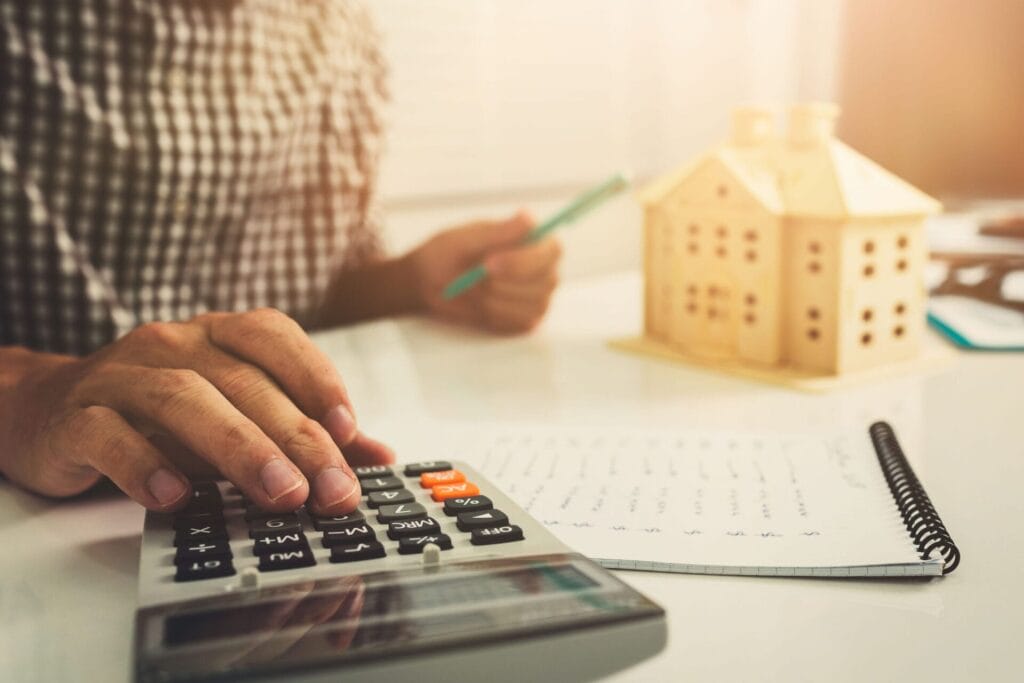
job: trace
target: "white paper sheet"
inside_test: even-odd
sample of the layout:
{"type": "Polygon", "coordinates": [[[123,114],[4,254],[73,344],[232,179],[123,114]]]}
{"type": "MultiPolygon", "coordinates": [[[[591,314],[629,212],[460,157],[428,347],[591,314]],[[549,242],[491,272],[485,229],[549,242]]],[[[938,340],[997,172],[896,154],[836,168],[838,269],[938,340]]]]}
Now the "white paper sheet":
{"type": "Polygon", "coordinates": [[[760,436],[718,433],[665,433],[553,428],[521,425],[444,429],[450,443],[443,448],[453,458],[468,460],[571,547],[610,566],[671,571],[722,573],[844,575],[935,574],[942,568],[920,560],[889,491],[865,429],[863,435],[825,439],[797,436],[760,436]]]}

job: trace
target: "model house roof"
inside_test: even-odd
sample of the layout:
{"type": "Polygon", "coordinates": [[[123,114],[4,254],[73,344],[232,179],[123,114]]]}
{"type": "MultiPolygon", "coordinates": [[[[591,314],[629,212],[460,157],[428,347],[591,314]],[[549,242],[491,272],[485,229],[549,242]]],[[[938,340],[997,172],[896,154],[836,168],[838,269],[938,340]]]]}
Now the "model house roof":
{"type": "Polygon", "coordinates": [[[924,215],[938,212],[941,208],[939,202],[836,139],[832,133],[838,110],[833,104],[796,105],[791,111],[788,135],[784,138],[773,136],[771,111],[747,108],[735,112],[732,139],[702,155],[692,163],[657,179],[638,194],[644,205],[658,204],[690,180],[715,165],[721,165],[732,179],[750,192],[765,209],[775,214],[839,219],[854,217],[924,215]]]}

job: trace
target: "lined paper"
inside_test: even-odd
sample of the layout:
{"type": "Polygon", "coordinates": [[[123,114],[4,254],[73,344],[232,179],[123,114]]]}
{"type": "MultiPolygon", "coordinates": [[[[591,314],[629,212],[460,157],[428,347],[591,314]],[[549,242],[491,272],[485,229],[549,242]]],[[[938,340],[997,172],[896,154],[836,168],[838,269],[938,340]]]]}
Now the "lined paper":
{"type": "Polygon", "coordinates": [[[470,429],[461,433],[445,430],[454,441],[451,457],[468,460],[568,545],[608,566],[685,572],[796,575],[903,575],[940,573],[941,564],[920,561],[887,486],[866,433],[828,438],[717,433],[652,433],[520,426],[470,429]]]}

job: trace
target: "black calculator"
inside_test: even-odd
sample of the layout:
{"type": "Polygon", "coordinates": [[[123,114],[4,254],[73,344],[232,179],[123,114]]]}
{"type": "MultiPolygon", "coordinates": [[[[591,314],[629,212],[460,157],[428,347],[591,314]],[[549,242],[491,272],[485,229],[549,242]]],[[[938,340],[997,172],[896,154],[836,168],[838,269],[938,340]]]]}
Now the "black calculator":
{"type": "Polygon", "coordinates": [[[620,670],[660,651],[666,639],[664,610],[593,562],[571,551],[466,463],[433,461],[401,465],[356,468],[364,496],[355,512],[323,518],[303,509],[287,514],[262,512],[226,481],[197,483],[190,503],[178,514],[147,513],[140,557],[139,602],[135,634],[135,681],[148,682],[246,680],[291,681],[445,681],[469,678],[489,681],[588,680],[620,670]]]}

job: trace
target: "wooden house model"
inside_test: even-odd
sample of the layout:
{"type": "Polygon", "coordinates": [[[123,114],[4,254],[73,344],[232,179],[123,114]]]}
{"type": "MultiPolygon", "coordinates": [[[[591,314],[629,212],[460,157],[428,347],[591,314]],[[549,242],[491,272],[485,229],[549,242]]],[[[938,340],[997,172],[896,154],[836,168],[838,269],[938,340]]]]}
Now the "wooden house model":
{"type": "Polygon", "coordinates": [[[925,317],[925,268],[924,218],[941,209],[939,203],[833,137],[837,106],[817,103],[793,106],[785,134],[776,134],[772,111],[747,107],[735,111],[731,138],[683,168],[658,179],[638,195],[644,210],[645,273],[645,341],[690,357],[800,376],[838,376],[914,357],[921,349],[925,317]]]}

